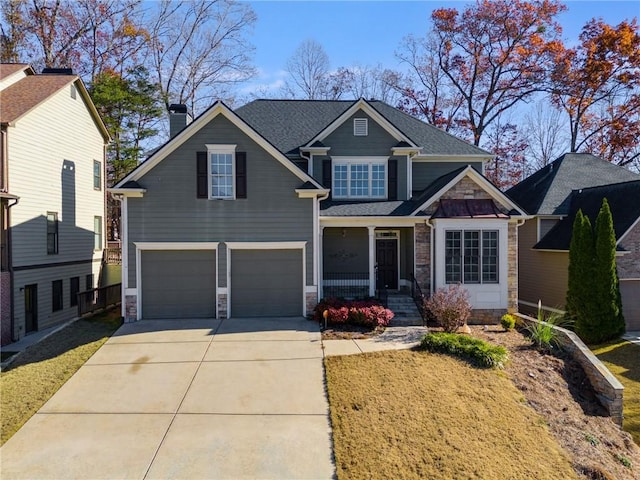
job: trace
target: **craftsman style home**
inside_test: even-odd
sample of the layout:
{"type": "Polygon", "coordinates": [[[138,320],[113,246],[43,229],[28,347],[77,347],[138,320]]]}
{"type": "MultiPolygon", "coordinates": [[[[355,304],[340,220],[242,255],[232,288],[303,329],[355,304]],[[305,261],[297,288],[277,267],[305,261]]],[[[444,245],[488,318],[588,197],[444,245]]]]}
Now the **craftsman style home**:
{"type": "Polygon", "coordinates": [[[146,318],[298,316],[309,314],[320,298],[331,296],[373,296],[380,291],[403,293],[419,287],[426,294],[440,287],[460,283],[469,291],[475,321],[494,321],[500,314],[517,307],[517,229],[527,215],[483,176],[483,165],[492,155],[379,101],[351,101],[256,100],[234,111],[218,101],[191,123],[184,107],[176,105],[171,116],[172,138],[111,190],[122,203],[123,273],[123,314],[127,321],[146,318]]]}
{"type": "Polygon", "coordinates": [[[0,160],[1,264],[0,281],[2,345],[18,340],[27,334],[71,320],[77,315],[77,292],[95,287],[98,280],[102,258],[105,209],[105,146],[109,140],[109,135],[79,77],[64,69],[45,69],[42,74],[36,74],[30,66],[23,64],[0,64],[0,160]]]}
{"type": "Polygon", "coordinates": [[[618,249],[616,258],[624,315],[628,330],[640,330],[640,200],[640,175],[589,154],[570,153],[562,156],[524,180],[506,192],[514,201],[527,210],[532,216],[520,230],[518,251],[520,268],[519,289],[520,311],[534,312],[539,300],[546,311],[564,311],[568,277],[569,249],[575,216],[579,209],[590,218],[593,226],[604,197],[611,208],[618,249]]]}

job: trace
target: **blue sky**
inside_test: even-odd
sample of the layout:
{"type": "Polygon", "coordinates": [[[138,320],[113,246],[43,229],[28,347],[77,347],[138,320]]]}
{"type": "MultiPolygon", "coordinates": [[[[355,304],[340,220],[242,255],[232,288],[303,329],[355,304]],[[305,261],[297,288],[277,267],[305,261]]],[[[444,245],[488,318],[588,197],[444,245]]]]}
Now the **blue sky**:
{"type": "MultiPolygon", "coordinates": [[[[342,66],[382,64],[386,68],[396,69],[400,66],[394,55],[404,37],[410,34],[419,35],[425,33],[429,27],[430,12],[436,8],[447,7],[464,8],[465,2],[459,1],[284,1],[259,0],[250,2],[258,18],[251,40],[255,47],[254,64],[258,69],[260,75],[251,83],[276,87],[282,79],[284,65],[299,44],[309,37],[321,43],[329,57],[332,69],[342,66]]],[[[565,1],[568,10],[559,17],[565,41],[571,43],[577,41],[581,27],[592,17],[602,17],[607,23],[616,24],[625,19],[640,18],[640,0],[616,1],[601,1],[565,1]]]]}

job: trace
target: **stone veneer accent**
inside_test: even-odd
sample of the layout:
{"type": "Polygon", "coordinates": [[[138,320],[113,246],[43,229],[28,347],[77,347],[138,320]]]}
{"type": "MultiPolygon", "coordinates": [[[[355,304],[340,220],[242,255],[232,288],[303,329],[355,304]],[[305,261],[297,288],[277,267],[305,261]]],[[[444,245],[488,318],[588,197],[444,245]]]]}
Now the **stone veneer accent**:
{"type": "Polygon", "coordinates": [[[314,309],[318,303],[318,296],[317,292],[306,292],[305,294],[306,306],[306,312],[307,316],[312,316],[313,314],[314,309]]]}
{"type": "Polygon", "coordinates": [[[11,321],[11,279],[10,272],[6,271],[4,272],[0,272],[0,309],[1,315],[0,319],[1,331],[0,337],[2,346],[12,342],[11,321]]]}
{"type": "Polygon", "coordinates": [[[430,290],[431,273],[430,275],[431,267],[430,255],[431,245],[431,236],[430,227],[423,223],[421,224],[416,224],[414,228],[415,247],[415,276],[419,285],[422,290],[423,294],[428,295],[430,290]]]}
{"type": "Polygon", "coordinates": [[[221,319],[227,319],[228,317],[227,304],[227,294],[223,293],[219,294],[218,293],[217,307],[218,311],[217,313],[218,317],[216,318],[221,319]]]}
{"type": "Polygon", "coordinates": [[[490,325],[499,323],[500,319],[503,315],[507,313],[507,309],[473,309],[469,321],[466,323],[474,325],[490,325]]]}
{"type": "MultiPolygon", "coordinates": [[[[560,341],[563,347],[582,367],[596,393],[597,398],[607,411],[610,417],[620,426],[622,426],[623,420],[623,395],[624,387],[611,373],[606,367],[590,350],[575,333],[560,327],[554,326],[553,328],[558,332],[560,341]]],[[[526,324],[530,324],[538,322],[535,318],[516,313],[520,323],[526,324]]]]}
{"type": "Polygon", "coordinates": [[[135,322],[137,319],[137,295],[125,295],[125,313],[124,322],[126,323],[135,322]]]}
{"type": "MultiPolygon", "coordinates": [[[[468,177],[464,177],[454,186],[449,190],[443,194],[440,198],[445,199],[493,199],[483,188],[474,181],[468,177]]],[[[432,215],[437,209],[439,205],[439,201],[437,201],[424,210],[428,215],[432,215]]],[[[508,213],[509,209],[494,199],[496,206],[504,213],[508,213]]]]}
{"type": "Polygon", "coordinates": [[[515,313],[518,309],[518,226],[514,223],[509,223],[508,228],[507,255],[508,267],[507,290],[508,301],[507,308],[509,313],[515,313]]]}

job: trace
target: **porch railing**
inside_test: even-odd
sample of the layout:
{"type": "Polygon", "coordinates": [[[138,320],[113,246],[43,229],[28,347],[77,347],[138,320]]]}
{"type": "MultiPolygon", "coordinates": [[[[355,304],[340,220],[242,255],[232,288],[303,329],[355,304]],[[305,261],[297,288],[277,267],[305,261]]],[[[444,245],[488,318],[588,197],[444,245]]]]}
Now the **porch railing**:
{"type": "Polygon", "coordinates": [[[425,297],[419,284],[413,274],[410,274],[411,288],[411,295],[422,318],[423,325],[427,325],[429,315],[424,306],[424,300],[428,297],[425,297]]]}
{"type": "Polygon", "coordinates": [[[323,294],[325,298],[330,297],[351,299],[369,297],[369,272],[340,272],[335,273],[323,272],[323,294]]]}
{"type": "Polygon", "coordinates": [[[121,302],[121,283],[116,284],[84,291],[77,294],[78,304],[78,316],[82,316],[89,313],[122,303],[121,302]]]}
{"type": "Polygon", "coordinates": [[[103,260],[106,264],[115,265],[122,265],[122,252],[120,247],[108,247],[104,249],[103,260]]]}

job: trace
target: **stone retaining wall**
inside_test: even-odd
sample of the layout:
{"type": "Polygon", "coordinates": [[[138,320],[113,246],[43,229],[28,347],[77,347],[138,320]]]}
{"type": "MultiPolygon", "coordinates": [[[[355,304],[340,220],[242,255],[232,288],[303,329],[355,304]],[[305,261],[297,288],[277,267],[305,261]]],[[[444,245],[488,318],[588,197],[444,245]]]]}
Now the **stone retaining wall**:
{"type": "MultiPolygon", "coordinates": [[[[598,399],[607,411],[609,416],[620,426],[622,426],[623,416],[623,393],[624,387],[611,373],[606,367],[590,350],[574,332],[567,330],[563,328],[554,326],[559,335],[559,340],[562,345],[583,368],[595,391],[598,399]]],[[[538,322],[536,319],[519,313],[514,313],[520,322],[526,325],[538,322]]]]}

